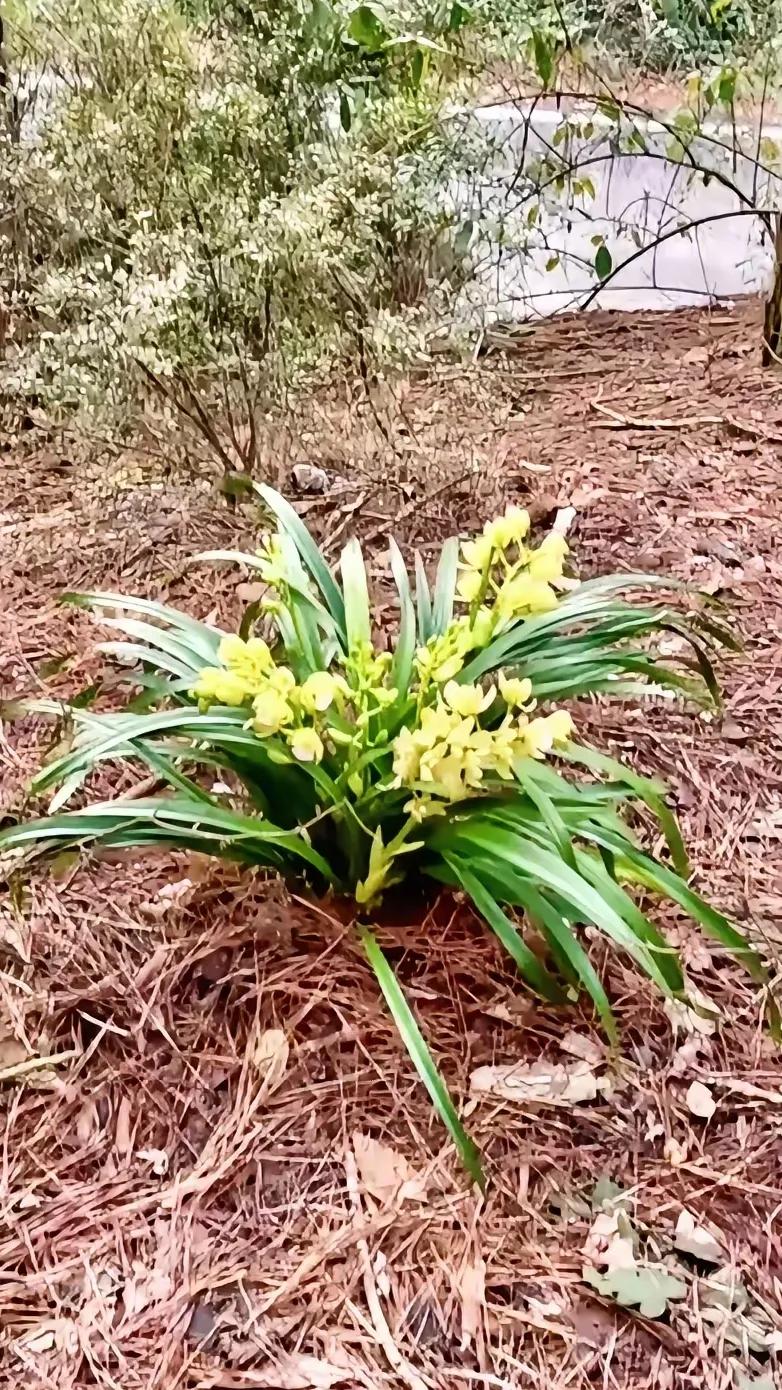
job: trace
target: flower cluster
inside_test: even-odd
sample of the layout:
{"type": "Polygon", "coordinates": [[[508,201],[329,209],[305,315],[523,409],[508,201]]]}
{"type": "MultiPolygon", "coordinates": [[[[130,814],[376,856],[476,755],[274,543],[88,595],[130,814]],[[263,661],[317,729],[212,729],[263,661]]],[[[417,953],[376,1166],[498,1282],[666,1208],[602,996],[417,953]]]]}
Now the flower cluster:
{"type": "Polygon", "coordinates": [[[431,797],[454,803],[483,789],[484,779],[493,775],[503,781],[513,780],[516,762],[527,757],[540,758],[570,738],[573,720],[565,710],[556,710],[547,715],[531,718],[528,712],[533,706],[530,681],[499,676],[499,688],[447,682],[435,705],[423,708],[417,727],[401,729],[393,744],[393,770],[396,786],[406,786],[422,796],[408,805],[418,818],[435,810],[431,797]]]}
{"type": "MultiPolygon", "coordinates": [[[[541,759],[571,738],[572,720],[564,709],[536,715],[531,680],[499,671],[495,685],[468,683],[463,674],[470,655],[487,647],[496,633],[558,603],[553,585],[561,578],[567,546],[563,538],[552,534],[533,550],[525,544],[530,525],[527,511],[509,506],[504,515],[487,524],[480,536],[464,542],[457,594],[471,606],[415,650],[411,685],[400,693],[392,682],[393,655],[376,651],[369,640],[357,640],[334,658],[332,669],[312,670],[299,681],[289,665],[279,663],[267,642],[259,637],[226,636],[218,647],[219,666],[203,668],[190,693],[204,709],[214,704],[247,709],[247,727],[262,739],[277,739],[275,754],[309,764],[332,760],[329,771],[358,799],[378,780],[381,787],[413,792],[405,808],[415,822],[450,803],[493,790],[514,779],[521,759],[541,759]]],[[[262,606],[287,645],[296,636],[295,595],[307,580],[290,569],[291,559],[282,533],[263,539],[255,562],[268,588],[262,606]]]]}
{"type": "Polygon", "coordinates": [[[457,584],[457,592],[462,601],[470,605],[470,620],[497,631],[524,617],[556,608],[558,600],[553,584],[562,579],[564,562],[569,547],[563,536],[552,532],[534,549],[524,544],[530,529],[529,513],[520,507],[509,506],[503,516],[488,522],[479,536],[465,543],[462,549],[461,571],[457,584]]]}
{"type": "Polygon", "coordinates": [[[325,751],[322,734],[322,716],[334,705],[341,705],[351,692],[342,676],[325,671],[312,672],[299,686],[289,667],[276,664],[268,644],[260,638],[243,639],[232,634],[221,641],[217,654],[223,666],[203,668],[191,692],[203,708],[215,703],[235,707],[248,706],[248,727],[264,739],[281,734],[294,758],[301,762],[320,763],[325,751]]]}

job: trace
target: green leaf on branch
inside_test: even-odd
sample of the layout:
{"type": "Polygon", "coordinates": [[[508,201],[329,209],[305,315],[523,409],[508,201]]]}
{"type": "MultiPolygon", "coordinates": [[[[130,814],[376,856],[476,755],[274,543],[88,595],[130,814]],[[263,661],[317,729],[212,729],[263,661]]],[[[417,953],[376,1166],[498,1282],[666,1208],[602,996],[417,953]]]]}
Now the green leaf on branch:
{"type": "Polygon", "coordinates": [[[533,32],[533,51],[536,71],[545,90],[550,86],[554,72],[555,60],[555,52],[553,42],[550,35],[536,28],[533,32]]]}
{"type": "Polygon", "coordinates": [[[471,11],[457,0],[451,5],[448,22],[448,30],[453,33],[457,32],[469,22],[471,18],[471,11]]]}
{"type": "Polygon", "coordinates": [[[729,107],[733,104],[736,90],[737,74],[735,68],[726,68],[720,73],[718,84],[718,93],[720,102],[729,107]]]}
{"type": "Polygon", "coordinates": [[[377,52],[381,50],[388,39],[389,35],[387,30],[375,11],[369,5],[361,4],[351,14],[347,31],[349,37],[361,47],[371,52],[377,52]]]}
{"type": "Polygon", "coordinates": [[[610,251],[606,245],[602,244],[598,248],[596,253],[594,262],[595,270],[600,280],[604,281],[611,275],[613,268],[613,259],[610,251]]]}

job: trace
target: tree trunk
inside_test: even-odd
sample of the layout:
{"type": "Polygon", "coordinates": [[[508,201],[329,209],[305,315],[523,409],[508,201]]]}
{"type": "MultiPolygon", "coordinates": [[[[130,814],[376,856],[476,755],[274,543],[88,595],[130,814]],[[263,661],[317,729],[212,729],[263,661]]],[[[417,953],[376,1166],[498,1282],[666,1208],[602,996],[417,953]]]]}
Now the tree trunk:
{"type": "Polygon", "coordinates": [[[764,317],[764,334],[762,360],[764,366],[782,362],[782,213],[776,212],[775,217],[774,260],[774,281],[770,296],[766,301],[764,317]]]}

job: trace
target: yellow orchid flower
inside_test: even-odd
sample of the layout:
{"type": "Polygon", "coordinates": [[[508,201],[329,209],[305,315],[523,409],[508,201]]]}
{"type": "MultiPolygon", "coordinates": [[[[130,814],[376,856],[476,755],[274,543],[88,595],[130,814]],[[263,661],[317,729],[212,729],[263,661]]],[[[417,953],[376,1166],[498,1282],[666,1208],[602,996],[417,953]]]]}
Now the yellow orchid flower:
{"type": "Polygon", "coordinates": [[[504,515],[487,523],[484,529],[484,536],[488,538],[494,547],[503,551],[513,544],[518,544],[525,538],[529,531],[530,525],[530,517],[528,511],[517,506],[511,505],[506,508],[504,515]]]}
{"type": "Polygon", "coordinates": [[[466,603],[472,603],[478,598],[483,584],[483,576],[481,571],[468,569],[458,576],[456,587],[456,591],[459,597],[466,603]]]}
{"type": "Polygon", "coordinates": [[[292,722],[293,714],[289,703],[282,693],[270,687],[256,695],[253,701],[253,713],[252,728],[262,737],[267,737],[275,734],[292,722]]]}
{"type": "Polygon", "coordinates": [[[414,730],[413,736],[419,749],[423,751],[430,749],[438,743],[447,740],[458,722],[458,717],[446,709],[441,703],[434,707],[426,707],[422,710],[418,729],[414,730]]]}
{"type": "Polygon", "coordinates": [[[290,669],[285,666],[274,666],[269,673],[267,683],[270,688],[286,699],[293,694],[296,688],[296,680],[290,669]]]}
{"type": "Polygon", "coordinates": [[[441,788],[446,798],[450,801],[462,800],[466,791],[463,778],[464,767],[463,760],[458,754],[450,753],[440,758],[431,768],[431,779],[437,787],[441,788]]]}
{"type": "Polygon", "coordinates": [[[397,736],[393,744],[393,771],[396,785],[409,784],[417,780],[420,762],[420,751],[413,732],[405,726],[397,736]]]}
{"type": "Polygon", "coordinates": [[[289,745],[294,757],[299,761],[306,762],[318,763],[322,760],[325,751],[323,743],[317,731],[309,726],[293,730],[288,739],[289,745]]]}
{"type": "Polygon", "coordinates": [[[532,684],[530,680],[511,677],[506,677],[501,671],[498,680],[500,695],[509,708],[521,708],[528,704],[532,695],[532,684]]]}
{"type": "Polygon", "coordinates": [[[236,635],[229,635],[221,640],[218,649],[219,659],[230,671],[245,681],[251,689],[258,689],[263,683],[266,676],[273,667],[274,663],[269,647],[262,639],[253,637],[245,641],[236,635]]]}
{"type": "Polygon", "coordinates": [[[573,727],[572,718],[566,710],[557,710],[548,715],[531,720],[521,732],[521,747],[523,752],[536,759],[542,758],[553,749],[555,745],[567,742],[572,733],[573,727]]]}
{"type": "Polygon", "coordinates": [[[517,754],[518,725],[506,718],[500,726],[491,732],[491,742],[485,755],[484,762],[486,769],[493,772],[503,780],[510,780],[514,776],[513,765],[514,759],[517,754]]]}
{"type": "Polygon", "coordinates": [[[546,718],[549,727],[552,733],[554,745],[564,744],[571,738],[574,730],[574,723],[571,715],[567,710],[558,709],[551,712],[546,718]]]}
{"type": "Polygon", "coordinates": [[[528,572],[532,578],[546,582],[551,582],[562,578],[564,559],[570,551],[565,538],[557,533],[550,533],[541,543],[539,547],[530,554],[527,564],[528,572]]]}
{"type": "Polygon", "coordinates": [[[435,781],[434,768],[442,759],[448,755],[449,746],[447,742],[440,742],[422,754],[419,767],[418,780],[425,782],[435,781]]]}
{"type": "Polygon", "coordinates": [[[232,707],[239,707],[247,700],[252,692],[246,681],[233,672],[214,667],[206,667],[199,673],[199,677],[189,694],[206,705],[215,703],[232,707]]]}
{"type": "Polygon", "coordinates": [[[446,814],[446,808],[444,804],[429,796],[413,796],[403,807],[403,811],[415,821],[419,823],[428,818],[435,816],[442,816],[446,814]]]}
{"type": "Polygon", "coordinates": [[[467,569],[482,573],[490,562],[494,548],[491,538],[485,533],[475,538],[465,541],[462,546],[463,565],[467,569]]]}
{"type": "Polygon", "coordinates": [[[443,688],[443,699],[451,710],[463,717],[477,716],[485,711],[494,701],[497,691],[493,685],[485,692],[479,685],[459,684],[452,679],[443,688]]]}
{"type": "Polygon", "coordinates": [[[527,613],[542,613],[557,607],[558,601],[556,594],[547,582],[535,578],[523,573],[510,580],[500,589],[497,600],[497,609],[502,621],[508,621],[527,613]]]}
{"type": "Polygon", "coordinates": [[[350,690],[343,679],[326,671],[317,671],[308,676],[301,686],[299,693],[299,698],[302,708],[310,713],[325,712],[335,701],[339,695],[343,695],[350,690]]]}

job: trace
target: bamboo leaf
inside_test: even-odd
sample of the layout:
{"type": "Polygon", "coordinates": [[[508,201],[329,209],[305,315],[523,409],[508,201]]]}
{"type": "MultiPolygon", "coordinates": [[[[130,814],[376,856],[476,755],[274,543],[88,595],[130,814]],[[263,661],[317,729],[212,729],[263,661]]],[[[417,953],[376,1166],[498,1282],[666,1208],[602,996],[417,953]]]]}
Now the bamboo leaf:
{"type": "Polygon", "coordinates": [[[444,831],[443,854],[452,848],[469,855],[472,846],[485,855],[498,857],[506,860],[531,881],[552,890],[564,902],[570,904],[575,916],[596,926],[631,955],[645,972],[666,995],[675,992],[668,978],[668,973],[655,951],[650,950],[646,934],[638,935],[601,891],[547,849],[519,836],[482,823],[477,815],[459,825],[458,832],[450,836],[444,831]]]}
{"type": "Polygon", "coordinates": [[[559,751],[561,757],[608,776],[631,789],[656,817],[662,829],[677,872],[686,877],[689,872],[688,858],[677,819],[665,801],[666,788],[662,782],[640,776],[622,763],[598,751],[581,744],[571,743],[559,751]]]}
{"type": "Polygon", "coordinates": [[[236,849],[243,849],[254,862],[283,863],[286,855],[302,860],[314,868],[329,882],[334,882],[334,874],[330,866],[299,833],[283,830],[258,818],[243,816],[214,804],[209,805],[191,796],[96,803],[84,811],[68,812],[0,830],[0,855],[33,844],[45,844],[53,840],[75,844],[110,842],[130,846],[147,842],[175,843],[183,838],[206,838],[213,842],[213,851],[241,858],[236,849]]]}
{"type": "Polygon", "coordinates": [[[118,593],[93,591],[89,592],[69,592],[62,595],[61,602],[66,605],[101,610],[107,608],[150,616],[178,633],[191,652],[196,666],[215,664],[218,646],[225,633],[191,618],[175,609],[153,601],[123,595],[118,593]]]}

